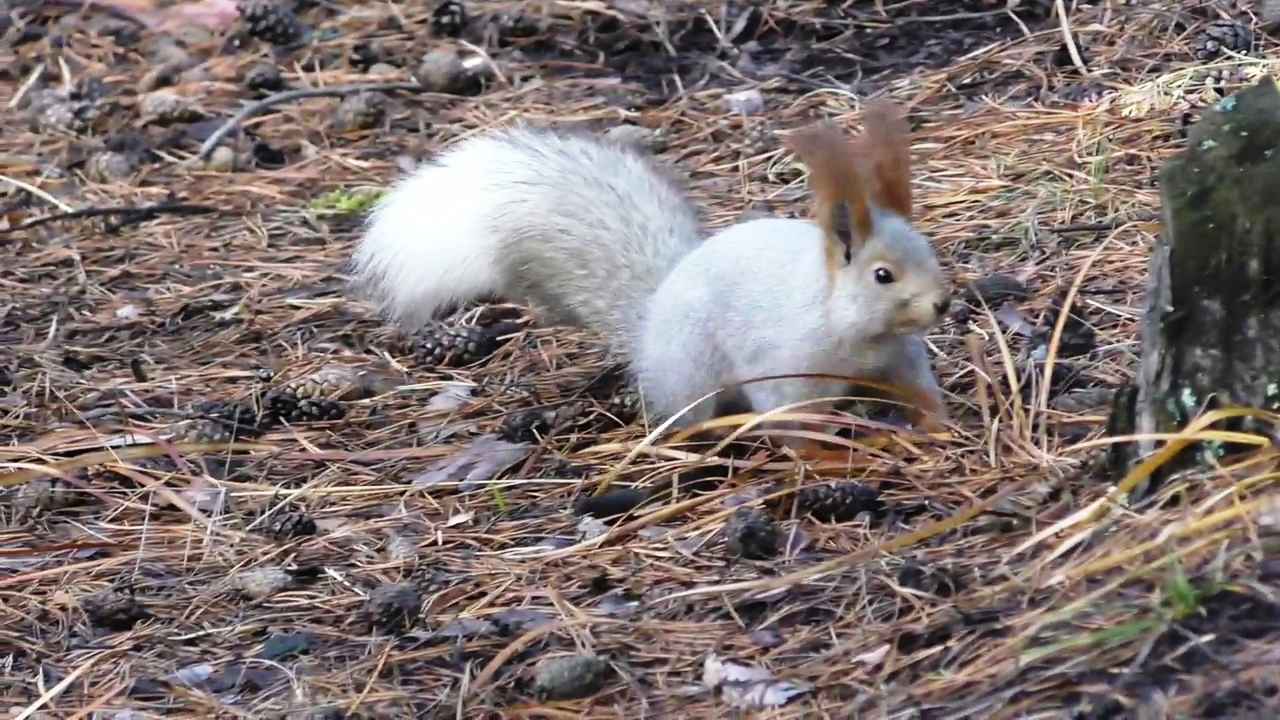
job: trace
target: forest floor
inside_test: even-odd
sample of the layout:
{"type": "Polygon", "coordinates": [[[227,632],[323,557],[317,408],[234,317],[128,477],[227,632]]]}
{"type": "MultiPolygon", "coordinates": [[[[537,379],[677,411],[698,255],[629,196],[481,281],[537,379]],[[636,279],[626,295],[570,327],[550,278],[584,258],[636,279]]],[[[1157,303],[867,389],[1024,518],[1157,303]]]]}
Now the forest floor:
{"type": "Polygon", "coordinates": [[[1279,704],[1280,566],[1267,535],[1280,516],[1248,510],[1276,481],[1247,467],[1177,475],[1139,506],[1109,510],[1104,437],[1110,397],[1136,367],[1147,253],[1159,228],[1157,173],[1206,104],[1280,65],[1273,37],[1227,2],[1068,2],[1065,21],[1048,2],[873,2],[301,2],[292,16],[257,5],[249,24],[228,1],[0,2],[0,600],[0,710],[12,717],[879,717],[1272,717],[1279,704]],[[754,211],[807,216],[807,189],[779,134],[826,116],[856,129],[861,98],[885,92],[910,109],[919,221],[965,299],[929,337],[954,424],[931,437],[841,414],[857,430],[818,457],[795,457],[746,432],[736,453],[711,455],[645,425],[632,390],[589,335],[533,323],[518,305],[476,306],[410,337],[388,326],[346,289],[346,263],[376,192],[448,142],[518,118],[599,132],[643,145],[687,176],[712,228],[754,211]],[[231,125],[235,112],[283,90],[326,89],[270,103],[231,125]]]}

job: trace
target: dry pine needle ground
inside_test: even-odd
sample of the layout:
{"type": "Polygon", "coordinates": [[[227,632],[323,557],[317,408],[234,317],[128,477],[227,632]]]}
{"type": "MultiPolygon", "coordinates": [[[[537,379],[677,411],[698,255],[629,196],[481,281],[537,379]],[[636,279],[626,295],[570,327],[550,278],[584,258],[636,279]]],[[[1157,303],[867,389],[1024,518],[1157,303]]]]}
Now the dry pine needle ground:
{"type": "Polygon", "coordinates": [[[147,3],[114,3],[126,13],[65,3],[0,3],[4,13],[0,264],[0,482],[0,704],[22,717],[250,716],[255,717],[720,717],[752,703],[770,717],[1025,717],[1222,716],[1274,707],[1280,610],[1264,464],[1177,477],[1151,505],[1044,532],[1104,497],[1110,485],[1096,471],[1110,391],[1132,374],[1147,250],[1158,228],[1155,171],[1181,145],[1184,126],[1223,90],[1274,71],[1275,43],[1244,9],[1225,3],[1068,3],[1065,24],[1049,2],[978,2],[829,4],[791,0],[768,3],[577,3],[299,4],[294,15],[260,7],[220,28],[153,32],[128,19],[147,3]],[[802,178],[775,135],[823,114],[856,126],[856,95],[886,91],[912,108],[921,217],[960,288],[976,282],[992,313],[973,295],[930,339],[958,421],[952,437],[931,441],[883,432],[834,461],[813,464],[755,450],[699,465],[698,450],[651,440],[627,389],[587,336],[528,324],[520,307],[471,309],[428,338],[401,338],[345,294],[343,269],[370,194],[442,144],[518,117],[610,131],[643,143],[686,173],[713,227],[751,211],[806,214],[802,178]],[[775,591],[696,594],[700,588],[768,579],[862,551],[866,559],[775,591]],[[226,119],[272,91],[399,82],[390,92],[310,94],[226,119]],[[970,521],[884,553],[876,548],[1016,488],[970,521]],[[1075,298],[1060,336],[1052,332],[1069,289],[1075,298]],[[603,475],[613,478],[608,501],[587,497],[603,475]],[[1050,347],[1057,361],[1049,388],[1041,387],[1050,347]],[[678,473],[681,493],[654,497],[678,473]]]}

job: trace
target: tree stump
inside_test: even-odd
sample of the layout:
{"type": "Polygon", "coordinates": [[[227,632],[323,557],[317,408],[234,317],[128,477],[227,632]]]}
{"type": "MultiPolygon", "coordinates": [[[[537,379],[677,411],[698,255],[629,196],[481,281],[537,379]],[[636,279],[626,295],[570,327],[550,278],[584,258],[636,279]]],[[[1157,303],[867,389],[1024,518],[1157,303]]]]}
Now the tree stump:
{"type": "MultiPolygon", "coordinates": [[[[1179,432],[1193,416],[1217,407],[1245,406],[1274,411],[1280,408],[1280,92],[1269,76],[1208,108],[1188,134],[1187,147],[1165,163],[1159,173],[1164,228],[1150,256],[1145,315],[1141,327],[1141,362],[1134,382],[1117,392],[1109,427],[1111,434],[1179,432]]],[[[1109,465],[1121,475],[1156,448],[1155,440],[1113,445],[1109,465]]],[[[1173,469],[1188,466],[1189,452],[1152,478],[1157,481],[1173,469]]],[[[1193,449],[1220,455],[1225,449],[1218,443],[1203,443],[1193,449]]],[[[1145,483],[1134,490],[1139,497],[1154,486],[1145,483]]]]}

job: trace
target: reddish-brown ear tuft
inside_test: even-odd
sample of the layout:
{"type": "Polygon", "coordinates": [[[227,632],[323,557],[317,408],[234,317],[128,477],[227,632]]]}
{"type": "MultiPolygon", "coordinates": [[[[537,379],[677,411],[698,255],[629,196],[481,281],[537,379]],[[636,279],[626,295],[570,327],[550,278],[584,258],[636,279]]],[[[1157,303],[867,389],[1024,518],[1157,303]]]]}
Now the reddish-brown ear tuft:
{"type": "Polygon", "coordinates": [[[904,218],[910,219],[913,211],[911,180],[910,130],[901,108],[888,99],[882,97],[867,101],[863,114],[864,133],[860,138],[860,151],[867,159],[871,177],[867,178],[871,201],[877,206],[898,214],[904,218]]]}
{"type": "Polygon", "coordinates": [[[786,139],[787,144],[809,171],[809,185],[815,197],[818,219],[828,238],[839,243],[845,254],[850,253],[870,236],[872,224],[867,197],[868,189],[863,179],[861,169],[864,162],[848,137],[830,122],[821,122],[791,133],[786,139]]]}

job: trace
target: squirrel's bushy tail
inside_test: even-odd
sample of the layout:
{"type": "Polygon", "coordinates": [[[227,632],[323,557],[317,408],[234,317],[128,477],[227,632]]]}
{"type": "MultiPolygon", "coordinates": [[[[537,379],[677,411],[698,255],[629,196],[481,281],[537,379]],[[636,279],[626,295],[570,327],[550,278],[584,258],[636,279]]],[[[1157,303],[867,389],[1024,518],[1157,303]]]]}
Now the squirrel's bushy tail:
{"type": "Polygon", "coordinates": [[[546,322],[587,327],[617,338],[630,338],[646,301],[673,266],[703,239],[698,219],[682,188],[636,151],[604,141],[520,125],[460,142],[398,184],[377,203],[353,259],[354,279],[390,319],[405,325],[419,325],[450,304],[490,295],[531,303],[546,322]]]}

